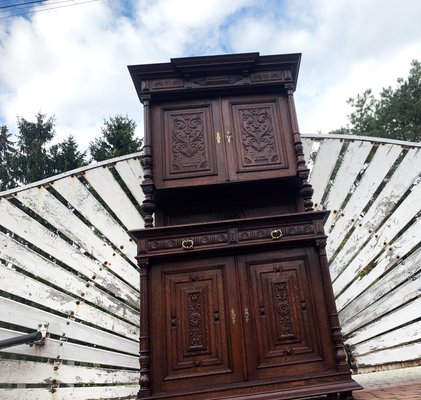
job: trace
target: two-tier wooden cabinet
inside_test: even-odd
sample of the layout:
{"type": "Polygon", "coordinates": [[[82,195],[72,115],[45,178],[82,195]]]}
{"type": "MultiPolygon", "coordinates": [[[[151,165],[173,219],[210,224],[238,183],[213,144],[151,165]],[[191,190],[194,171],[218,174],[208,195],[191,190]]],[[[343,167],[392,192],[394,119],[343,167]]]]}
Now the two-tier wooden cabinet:
{"type": "Polygon", "coordinates": [[[144,175],[141,185],[145,195],[142,209],[146,228],[131,232],[137,243],[137,259],[140,270],[140,389],[138,397],[144,399],[291,399],[314,395],[333,394],[344,399],[359,387],[352,379],[344,350],[325,252],[326,237],[322,226],[328,212],[313,212],[311,197],[312,193],[296,118],[293,98],[300,60],[300,54],[261,56],[257,53],[172,59],[170,63],[133,66],[129,67],[138,95],[144,106],[145,136],[145,153],[142,160],[144,175]]]}

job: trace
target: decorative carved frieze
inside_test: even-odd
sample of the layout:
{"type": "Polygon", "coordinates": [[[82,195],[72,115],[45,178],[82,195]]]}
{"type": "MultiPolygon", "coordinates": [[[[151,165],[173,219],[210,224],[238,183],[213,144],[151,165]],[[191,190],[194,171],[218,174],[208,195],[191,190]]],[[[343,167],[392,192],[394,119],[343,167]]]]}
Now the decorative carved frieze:
{"type": "Polygon", "coordinates": [[[192,79],[192,83],[202,86],[210,86],[219,85],[234,84],[242,80],[244,78],[240,75],[219,75],[215,76],[213,75],[211,76],[204,76],[192,79]]]}
{"type": "MultiPolygon", "coordinates": [[[[258,228],[247,228],[209,233],[189,235],[188,240],[192,242],[187,251],[196,248],[203,246],[208,246],[234,243],[254,242],[258,240],[265,241],[271,241],[275,240],[273,234],[274,228],[281,233],[276,237],[276,241],[286,237],[295,236],[310,235],[315,233],[313,224],[309,223],[307,224],[281,226],[277,226],[258,228]]],[[[183,241],[187,240],[184,234],[184,236],[172,237],[165,239],[152,239],[147,242],[147,251],[152,252],[173,249],[186,250],[186,246],[183,246],[183,241]]]]}

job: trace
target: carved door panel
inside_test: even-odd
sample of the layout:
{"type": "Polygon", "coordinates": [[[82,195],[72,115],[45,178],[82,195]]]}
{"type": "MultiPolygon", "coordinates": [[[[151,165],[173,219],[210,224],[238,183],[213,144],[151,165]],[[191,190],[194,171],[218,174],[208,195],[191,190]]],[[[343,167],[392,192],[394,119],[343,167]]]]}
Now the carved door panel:
{"type": "Polygon", "coordinates": [[[325,320],[327,325],[326,316],[317,315],[317,310],[314,304],[313,287],[310,283],[311,268],[317,268],[317,260],[311,260],[303,250],[286,250],[276,252],[255,254],[241,257],[239,265],[245,271],[241,276],[241,282],[243,289],[243,307],[247,308],[248,321],[245,325],[246,348],[251,350],[248,356],[248,373],[249,379],[255,379],[297,375],[319,371],[324,362],[319,330],[316,321],[323,325],[325,320]]]}
{"type": "Polygon", "coordinates": [[[154,157],[155,183],[157,187],[174,187],[196,185],[207,183],[217,183],[226,179],[225,162],[222,150],[216,147],[222,146],[223,138],[221,134],[221,126],[219,104],[218,100],[198,101],[172,103],[154,108],[152,124],[154,153],[161,156],[154,157]]]}
{"type": "Polygon", "coordinates": [[[286,140],[290,134],[285,114],[286,104],[284,99],[254,97],[256,98],[233,98],[225,100],[223,109],[227,156],[228,160],[229,180],[248,180],[279,177],[288,172],[289,166],[287,152],[287,147],[291,151],[291,139],[288,144],[286,140]]]}
{"type": "Polygon", "coordinates": [[[154,391],[164,391],[197,387],[231,382],[244,381],[240,315],[237,315],[239,308],[239,298],[237,289],[233,258],[212,258],[208,260],[197,260],[164,264],[152,271],[152,280],[161,284],[160,295],[154,295],[152,336],[154,340],[152,345],[153,357],[152,367],[154,391]]]}

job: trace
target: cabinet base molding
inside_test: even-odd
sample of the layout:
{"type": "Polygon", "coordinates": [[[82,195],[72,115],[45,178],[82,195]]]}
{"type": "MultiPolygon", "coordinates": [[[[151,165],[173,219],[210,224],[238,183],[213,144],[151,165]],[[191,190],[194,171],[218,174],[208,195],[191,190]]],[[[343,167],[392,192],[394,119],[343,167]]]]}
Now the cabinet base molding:
{"type": "Polygon", "coordinates": [[[243,382],[236,384],[224,385],[224,387],[202,388],[198,388],[194,390],[178,391],[175,393],[157,393],[152,395],[139,392],[138,399],[172,399],[176,400],[180,399],[199,400],[237,400],[241,399],[252,400],[276,400],[299,399],[312,398],[310,400],[317,396],[327,395],[326,400],[353,400],[352,391],[362,389],[361,386],[348,376],[343,376],[338,376],[308,378],[278,382],[265,383],[261,381],[257,382],[243,382]]]}

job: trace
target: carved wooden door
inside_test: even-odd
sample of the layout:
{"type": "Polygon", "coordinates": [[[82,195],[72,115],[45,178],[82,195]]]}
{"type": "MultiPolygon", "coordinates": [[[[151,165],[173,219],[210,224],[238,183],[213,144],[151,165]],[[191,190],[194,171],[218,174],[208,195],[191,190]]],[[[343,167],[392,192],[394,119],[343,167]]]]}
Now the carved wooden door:
{"type": "MultiPolygon", "coordinates": [[[[256,96],[245,98],[228,98],[223,102],[224,128],[226,143],[228,177],[229,181],[244,180],[264,179],[279,177],[282,171],[286,172],[289,166],[287,154],[288,149],[292,152],[291,142],[291,134],[288,128],[286,111],[287,107],[285,99],[280,98],[256,96]]],[[[294,157],[293,152],[291,159],[294,157]]]]}
{"type": "Polygon", "coordinates": [[[201,101],[173,102],[167,104],[162,104],[154,108],[152,124],[154,154],[161,155],[154,158],[154,165],[155,183],[157,188],[186,186],[217,183],[225,180],[225,164],[224,155],[221,149],[217,149],[217,145],[222,145],[220,108],[218,100],[199,100],[201,101]]]}
{"type": "Polygon", "coordinates": [[[240,307],[234,261],[232,257],[217,257],[208,259],[164,263],[152,269],[152,291],[153,295],[152,312],[153,321],[152,326],[152,383],[154,392],[167,391],[236,382],[244,380],[242,336],[241,331],[241,315],[237,314],[240,307]]]}
{"type": "Polygon", "coordinates": [[[321,337],[330,337],[327,317],[320,304],[323,304],[321,281],[318,275],[318,263],[315,252],[310,248],[306,250],[297,249],[247,255],[239,257],[239,265],[243,272],[240,276],[242,291],[242,301],[246,316],[244,327],[247,352],[247,363],[248,379],[252,380],[285,376],[296,376],[328,369],[334,365],[333,360],[325,359],[321,337]],[[319,305],[315,307],[316,297],[319,305]]]}
{"type": "Polygon", "coordinates": [[[165,188],[203,185],[227,182],[274,178],[289,175],[295,175],[295,164],[288,161],[295,159],[292,136],[288,117],[286,100],[282,97],[254,96],[255,97],[224,98],[162,104],[154,107],[152,125],[154,153],[162,156],[154,159],[155,184],[157,188],[165,188]]]}

